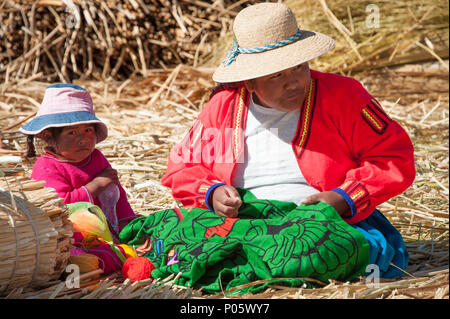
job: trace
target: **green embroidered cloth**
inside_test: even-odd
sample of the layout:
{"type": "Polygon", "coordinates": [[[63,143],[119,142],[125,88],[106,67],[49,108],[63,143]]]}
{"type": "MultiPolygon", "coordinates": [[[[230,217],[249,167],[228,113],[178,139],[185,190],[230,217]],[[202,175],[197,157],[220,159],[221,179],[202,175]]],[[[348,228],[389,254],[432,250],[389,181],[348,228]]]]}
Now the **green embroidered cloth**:
{"type": "Polygon", "coordinates": [[[223,218],[206,209],[171,209],[160,211],[131,221],[120,233],[120,241],[135,247],[139,255],[147,257],[157,268],[151,272],[154,278],[165,278],[172,274],[182,273],[176,284],[198,288],[202,287],[204,291],[214,293],[263,279],[273,279],[262,284],[240,289],[238,293],[257,292],[269,283],[282,282],[291,286],[299,286],[305,283],[309,287],[317,286],[310,278],[326,283],[330,279],[342,281],[350,281],[363,274],[369,262],[369,244],[362,234],[346,223],[329,204],[322,203],[296,206],[296,203],[257,199],[249,190],[238,189],[244,202],[239,211],[239,218],[223,218]]]}

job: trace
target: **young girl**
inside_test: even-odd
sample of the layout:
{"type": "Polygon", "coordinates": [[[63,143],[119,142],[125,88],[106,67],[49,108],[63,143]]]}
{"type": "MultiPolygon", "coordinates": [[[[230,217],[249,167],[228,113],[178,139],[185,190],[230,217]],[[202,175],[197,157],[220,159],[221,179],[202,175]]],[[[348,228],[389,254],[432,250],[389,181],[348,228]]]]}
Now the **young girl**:
{"type": "MultiPolygon", "coordinates": [[[[46,142],[45,153],[36,160],[31,175],[31,179],[46,181],[45,187],[53,187],[66,204],[78,202],[89,202],[100,207],[107,218],[111,232],[116,239],[119,232],[127,223],[138,216],[133,211],[127,199],[126,193],[119,182],[117,173],[102,153],[95,148],[96,144],[107,138],[107,126],[95,116],[91,97],[87,90],[79,86],[71,84],[55,84],[47,87],[41,106],[34,119],[22,127],[20,131],[28,136],[28,156],[34,156],[33,138],[38,137],[46,142]]],[[[105,266],[105,273],[110,273],[121,269],[122,263],[106,244],[89,252],[100,258],[105,266]]],[[[74,234],[76,244],[81,244],[74,234]]]]}

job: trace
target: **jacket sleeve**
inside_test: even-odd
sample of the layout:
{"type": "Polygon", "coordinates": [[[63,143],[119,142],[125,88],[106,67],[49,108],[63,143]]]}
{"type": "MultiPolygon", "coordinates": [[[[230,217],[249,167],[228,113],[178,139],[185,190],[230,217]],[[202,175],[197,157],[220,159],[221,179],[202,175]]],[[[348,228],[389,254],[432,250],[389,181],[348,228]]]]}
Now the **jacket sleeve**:
{"type": "Polygon", "coordinates": [[[216,98],[212,98],[203,109],[198,118],[180,143],[171,150],[165,175],[161,179],[162,185],[172,188],[173,198],[180,201],[185,207],[212,208],[207,202],[207,197],[212,189],[222,183],[213,170],[213,164],[214,160],[209,160],[205,153],[205,143],[208,143],[206,131],[212,128],[217,128],[220,121],[217,117],[217,109],[222,101],[220,101],[216,98]]]}
{"type": "Polygon", "coordinates": [[[356,163],[355,168],[347,171],[344,182],[338,187],[333,189],[345,198],[351,209],[348,215],[344,217],[351,224],[367,218],[378,205],[403,192],[413,183],[415,176],[414,152],[412,143],[408,135],[402,127],[388,116],[382,108],[379,102],[366,91],[359,82],[352,82],[353,88],[350,92],[355,92],[346,105],[340,118],[348,118],[340,121],[340,129],[348,143],[356,163]]]}

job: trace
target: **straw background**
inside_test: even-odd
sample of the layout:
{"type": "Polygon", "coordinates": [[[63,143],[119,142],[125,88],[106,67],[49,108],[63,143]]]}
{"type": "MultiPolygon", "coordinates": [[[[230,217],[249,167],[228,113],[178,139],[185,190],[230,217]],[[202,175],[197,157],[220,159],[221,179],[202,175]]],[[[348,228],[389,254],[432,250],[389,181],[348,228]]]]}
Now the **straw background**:
{"type": "MultiPolygon", "coordinates": [[[[214,67],[221,61],[229,47],[231,20],[240,9],[255,1],[137,1],[79,1],[91,14],[96,11],[97,18],[90,27],[84,16],[77,36],[63,24],[68,15],[60,1],[0,1],[0,155],[14,155],[23,158],[20,164],[0,164],[3,174],[29,176],[34,160],[25,158],[26,142],[17,129],[36,112],[47,85],[55,81],[76,83],[88,89],[93,97],[96,113],[109,127],[109,137],[98,146],[118,172],[133,209],[144,215],[178,205],[172,198],[169,190],[159,184],[165,170],[170,149],[182,138],[208,99],[213,84],[211,77],[214,67]],[[165,27],[144,28],[147,20],[156,21],[165,27]],[[132,35],[135,24],[142,30],[132,35]],[[112,35],[124,39],[114,43],[112,35]],[[134,21],[123,10],[137,17],[134,21]],[[67,50],[73,37],[72,50],[67,50]],[[108,44],[108,32],[112,45],[108,44]]],[[[414,143],[417,175],[414,183],[407,191],[378,207],[403,235],[411,256],[407,272],[400,281],[384,280],[376,287],[367,286],[363,278],[357,283],[330,282],[320,289],[290,288],[273,285],[260,294],[229,297],[234,298],[389,298],[415,299],[449,298],[449,218],[448,213],[449,179],[448,132],[449,124],[448,1],[344,1],[287,0],[299,20],[300,27],[331,35],[338,43],[334,50],[311,62],[311,68],[352,76],[361,81],[372,94],[379,99],[389,115],[406,129],[414,143]],[[368,4],[377,4],[380,13],[379,28],[367,28],[365,22],[369,14],[366,10],[368,4]]],[[[223,298],[222,294],[213,296],[174,285],[174,277],[162,282],[124,282],[119,274],[106,277],[85,277],[80,288],[66,288],[64,282],[52,283],[40,289],[22,288],[11,291],[6,298],[223,298]]]]}

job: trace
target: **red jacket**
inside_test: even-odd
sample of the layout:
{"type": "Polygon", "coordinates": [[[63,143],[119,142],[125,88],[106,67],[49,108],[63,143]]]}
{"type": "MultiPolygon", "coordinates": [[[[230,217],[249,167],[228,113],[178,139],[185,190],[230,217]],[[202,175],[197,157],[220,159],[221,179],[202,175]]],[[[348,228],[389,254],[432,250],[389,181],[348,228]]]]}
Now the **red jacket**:
{"type": "MultiPolygon", "coordinates": [[[[311,70],[311,86],[302,108],[296,134],[291,144],[302,173],[309,185],[320,191],[334,190],[344,196],[352,210],[343,218],[351,225],[368,217],[376,206],[401,193],[411,185],[415,176],[413,146],[406,132],[383,111],[380,105],[362,86],[358,81],[348,77],[311,70]]],[[[182,142],[172,149],[166,173],[161,180],[162,184],[171,188],[173,197],[187,207],[206,207],[205,199],[214,185],[220,183],[232,185],[232,176],[236,161],[242,161],[244,152],[244,140],[247,114],[250,94],[243,85],[223,89],[213,95],[182,142]]]]}

